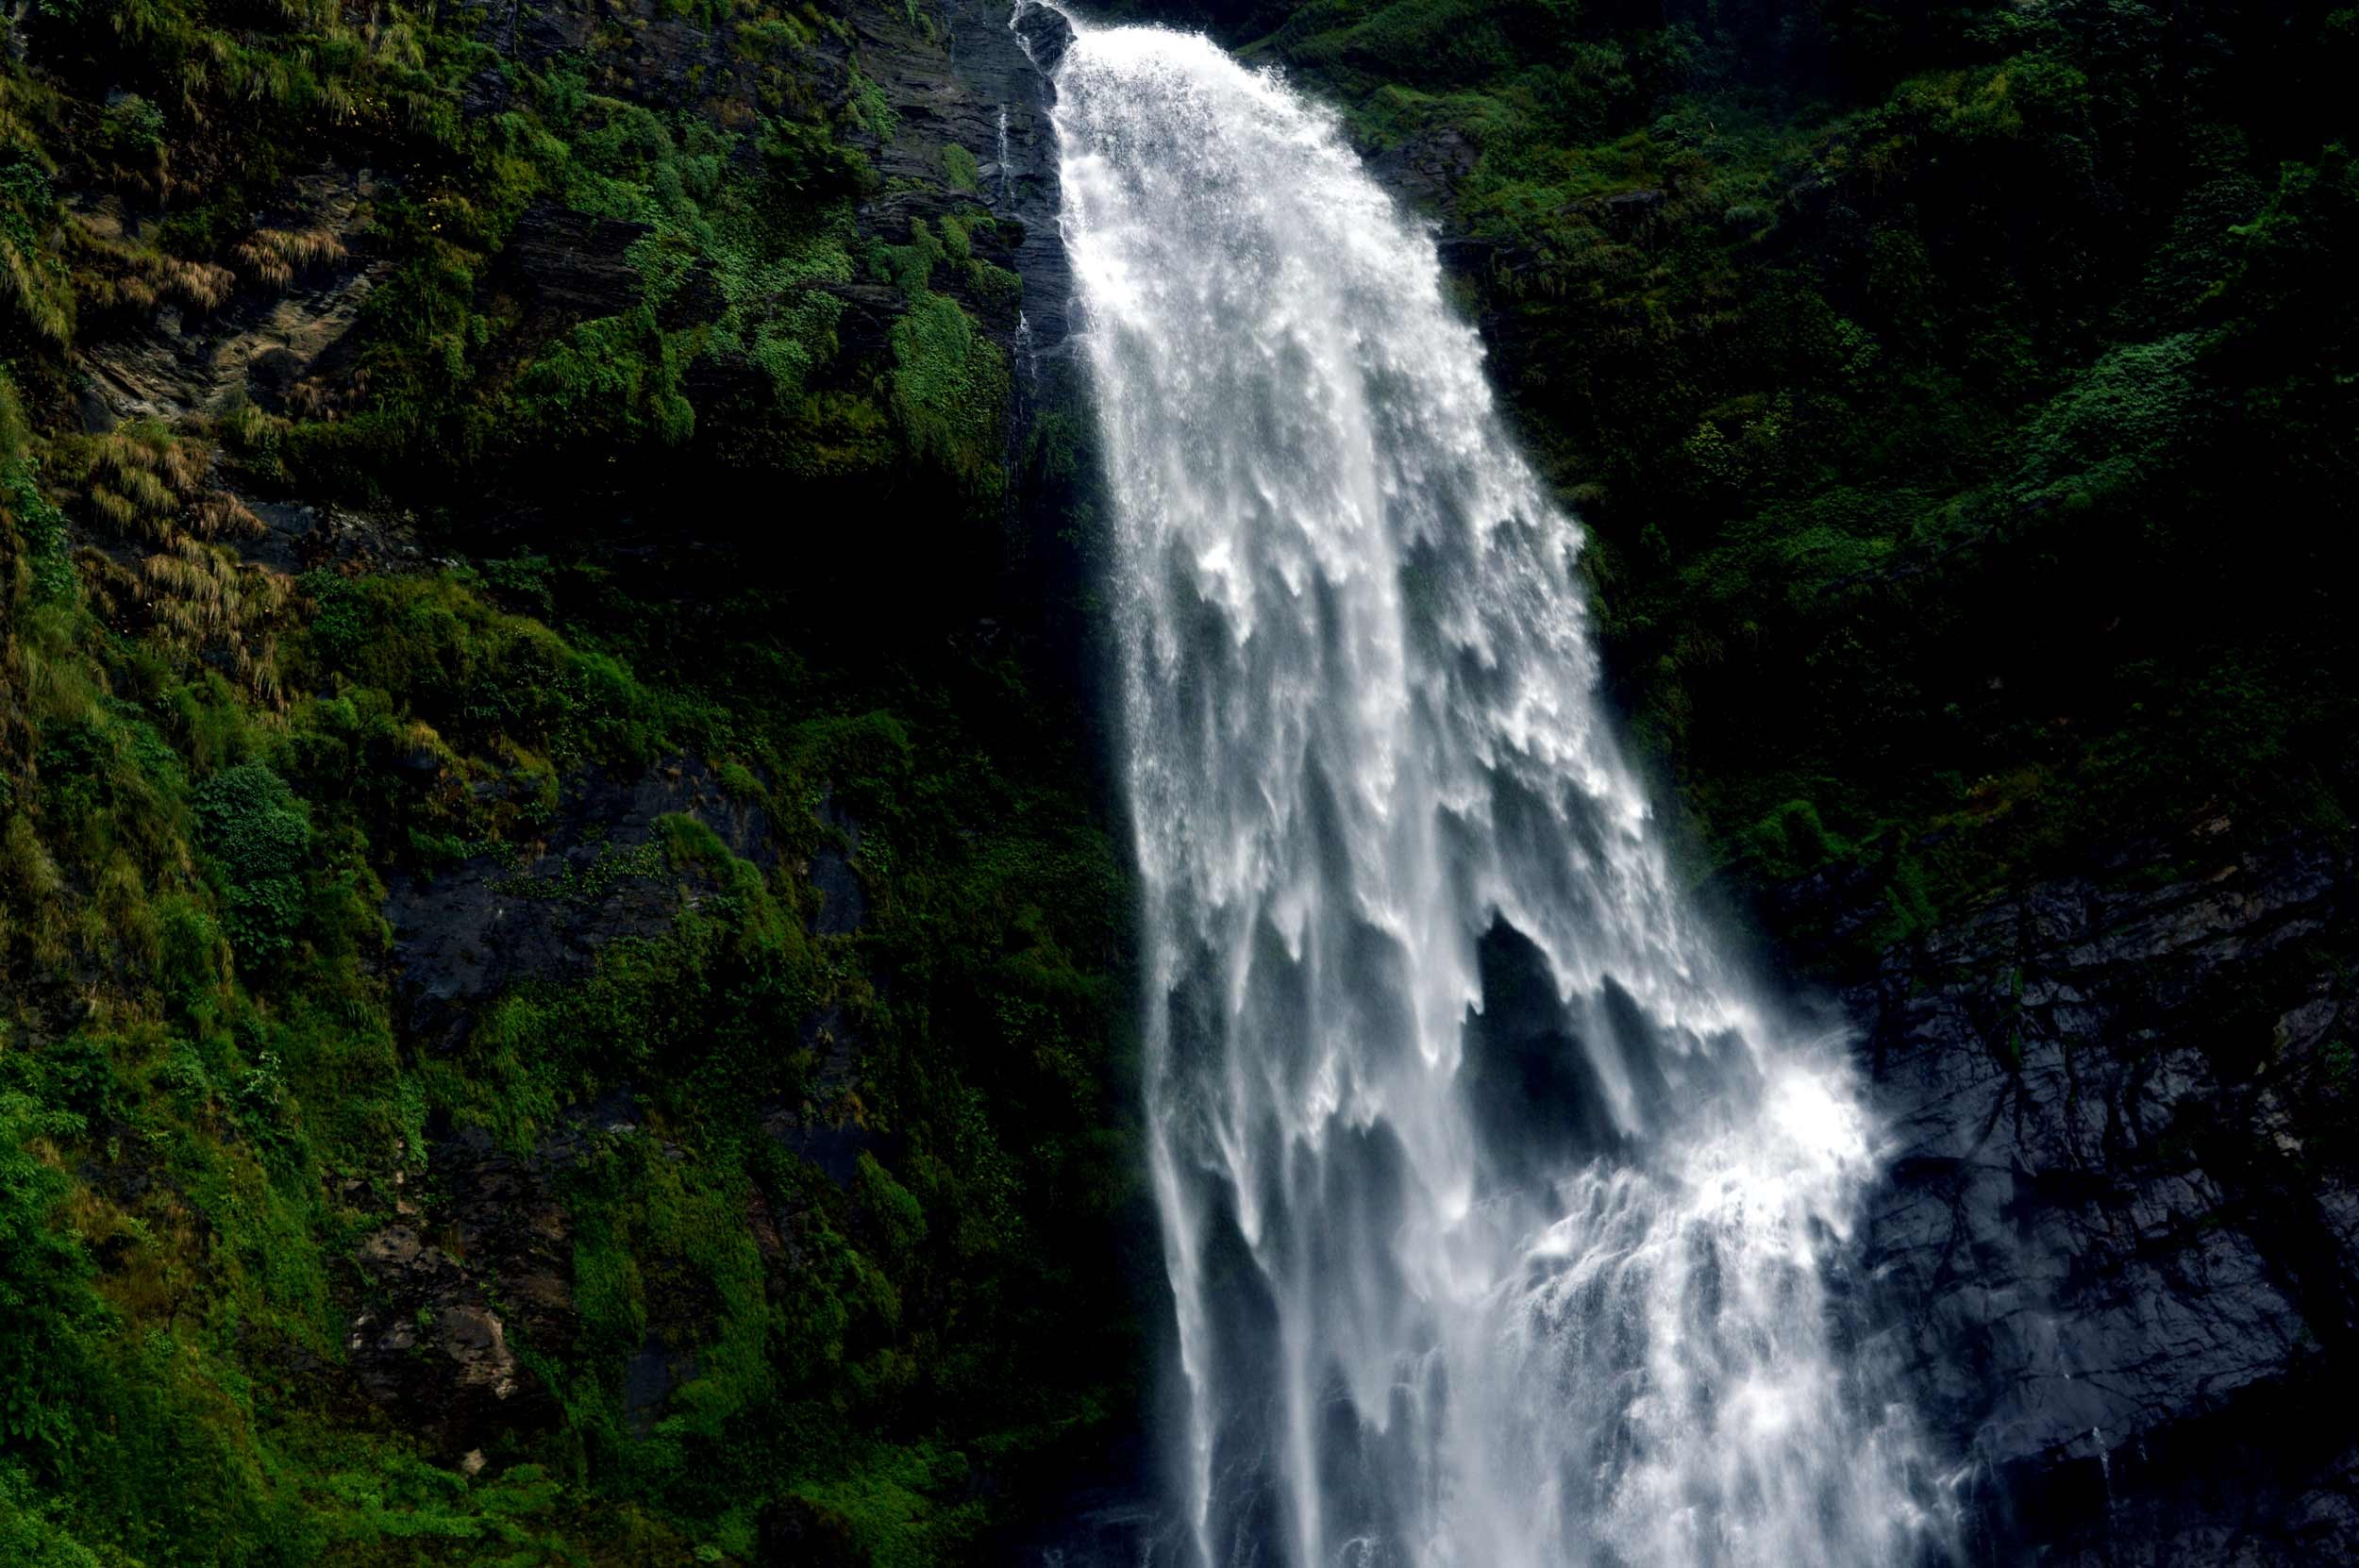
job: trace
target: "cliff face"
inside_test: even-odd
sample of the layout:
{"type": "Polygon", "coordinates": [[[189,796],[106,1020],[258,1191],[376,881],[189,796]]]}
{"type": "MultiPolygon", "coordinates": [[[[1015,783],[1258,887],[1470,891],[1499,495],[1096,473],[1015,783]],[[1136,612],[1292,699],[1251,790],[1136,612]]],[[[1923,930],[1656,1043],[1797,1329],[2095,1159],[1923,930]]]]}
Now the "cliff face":
{"type": "Polygon", "coordinates": [[[1,1559],[10,1561],[929,1561],[974,1559],[1132,1421],[1140,1360],[1126,1259],[1144,1258],[1127,1100],[1126,884],[1103,808],[1085,681],[1088,425],[1072,400],[1045,82],[997,6],[535,2],[346,8],[98,1],[16,7],[0,25],[0,1006],[1,1559]]]}
{"type": "Polygon", "coordinates": [[[1950,1451],[1966,1458],[1978,1557],[2091,1563],[2290,1563],[2342,1560],[2359,1546],[2359,1450],[2330,1411],[2348,1386],[2359,1306],[2359,1199],[2341,1159],[2353,1113],[2352,863],[2342,846],[2299,838],[2239,847],[2218,820],[2178,847],[2173,876],[2137,887],[2074,877],[2035,884],[1884,954],[1873,977],[1843,993],[1892,1135],[1890,1181],[1873,1205],[1864,1265],[1898,1309],[1922,1409],[1950,1451]]]}
{"type": "MultiPolygon", "coordinates": [[[[911,1561],[995,1553],[1012,1521],[1071,1513],[1062,1546],[1129,1561],[1158,1525],[1129,1495],[1141,1347],[1118,1259],[1154,1276],[1125,1103],[1127,895],[1094,767],[1092,488],[1041,75],[1055,28],[989,4],[504,0],[436,7],[35,0],[0,18],[0,1557],[36,1561],[911,1561]],[[1113,1473],[1069,1507],[1043,1491],[1113,1473]]],[[[1498,7],[1412,0],[1378,8],[1223,4],[1212,18],[1336,96],[1379,169],[1429,211],[1532,446],[1585,518],[1616,680],[1716,875],[1852,1022],[1896,1143],[1865,1255],[1936,1433],[1961,1460],[1982,1560],[2279,1564],[2359,1555],[2359,1463],[2334,1415],[2354,1380],[2350,632],[2321,545],[2351,521],[2352,168],[2333,109],[2351,58],[2349,14],[2316,7],[1498,7]]]]}

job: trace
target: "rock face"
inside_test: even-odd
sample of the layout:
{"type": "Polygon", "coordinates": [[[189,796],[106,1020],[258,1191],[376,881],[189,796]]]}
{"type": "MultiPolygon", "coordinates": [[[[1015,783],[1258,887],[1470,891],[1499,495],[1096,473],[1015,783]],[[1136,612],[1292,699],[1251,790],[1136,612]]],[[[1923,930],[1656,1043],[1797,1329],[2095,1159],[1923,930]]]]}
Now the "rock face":
{"type": "MultiPolygon", "coordinates": [[[[251,243],[238,256],[232,289],[210,309],[189,302],[161,304],[143,328],[92,342],[84,351],[83,423],[92,431],[110,430],[125,422],[220,414],[243,398],[275,411],[320,412],[346,392],[350,370],[346,341],[368,297],[390,268],[370,251],[365,222],[378,187],[368,172],[322,167],[284,181],[268,209],[256,215],[258,227],[288,247],[281,256],[251,243]]],[[[111,205],[101,205],[76,220],[100,238],[117,238],[135,225],[111,205]]]]}
{"type": "MultiPolygon", "coordinates": [[[[627,311],[637,303],[645,285],[628,258],[630,246],[652,232],[646,225],[606,219],[544,203],[522,213],[492,268],[491,292],[518,297],[527,309],[536,309],[563,325],[627,311]]],[[[535,337],[552,335],[545,326],[535,337]]]]}
{"type": "Polygon", "coordinates": [[[546,1187],[545,1168],[566,1158],[570,1139],[524,1159],[500,1153],[478,1128],[444,1137],[423,1159],[405,1147],[395,1152],[396,1219],[361,1239],[354,1258],[366,1286],[364,1302],[348,1324],[345,1349],[355,1378],[365,1393],[449,1457],[480,1451],[506,1432],[539,1428],[555,1419],[555,1407],[542,1384],[520,1364],[508,1338],[511,1315],[520,1314],[544,1349],[566,1343],[573,1327],[569,1231],[564,1212],[546,1187]]]}
{"type": "Polygon", "coordinates": [[[862,209],[862,226],[897,237],[912,216],[931,219],[978,205],[1020,226],[1020,237],[1000,261],[1023,278],[1020,342],[1015,319],[984,323],[1017,359],[1019,385],[1044,363],[1061,359],[1069,330],[1072,280],[1059,228],[1061,194],[1057,148],[1049,115],[1054,88],[1047,75],[1070,31],[1056,13],[1030,6],[1020,31],[1010,24],[1013,8],[1000,0],[945,0],[940,20],[912,24],[901,6],[856,6],[847,13],[862,71],[882,90],[896,117],[897,134],[870,152],[889,189],[862,209]],[[942,189],[945,146],[963,148],[979,171],[971,192],[942,189]]]}
{"type": "Polygon", "coordinates": [[[615,778],[594,767],[568,783],[538,853],[514,863],[483,854],[437,875],[399,874],[389,884],[386,910],[400,971],[404,1021],[411,1037],[434,1048],[447,1048],[466,1037],[477,1009],[519,980],[567,980],[590,972],[599,947],[617,937],[652,935],[669,926],[677,900],[675,882],[657,842],[658,818],[674,813],[690,814],[714,830],[732,854],[760,862],[776,860],[769,825],[761,810],[730,798],[703,761],[679,757],[636,778],[615,778]]]}
{"type": "Polygon", "coordinates": [[[2314,1415],[2348,1377],[2359,1331],[2359,1202],[2345,1163],[2353,1094],[2352,863],[2347,851],[2303,841],[2239,850],[2214,842],[2216,823],[2145,888],[2076,879],[2044,883],[1885,956],[1876,976],[1845,995],[1893,1139],[1889,1177],[1868,1218],[1866,1262],[1898,1317],[1920,1407],[1940,1443],[1968,1466],[1961,1487],[1976,1561],[2272,1564],[2352,1560],[2359,1548],[2359,1432],[2314,1415]]]}

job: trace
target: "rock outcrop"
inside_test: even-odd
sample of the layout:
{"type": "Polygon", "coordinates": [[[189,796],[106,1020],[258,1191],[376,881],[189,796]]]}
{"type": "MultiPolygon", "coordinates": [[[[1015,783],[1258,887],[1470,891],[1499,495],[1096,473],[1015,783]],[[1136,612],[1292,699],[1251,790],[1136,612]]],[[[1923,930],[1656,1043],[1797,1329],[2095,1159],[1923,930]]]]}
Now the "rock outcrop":
{"type": "MultiPolygon", "coordinates": [[[[214,309],[168,302],[158,306],[142,326],[86,344],[81,359],[89,380],[82,399],[84,425],[92,431],[109,430],[125,422],[222,414],[245,400],[276,411],[320,412],[348,392],[351,367],[347,342],[364,305],[390,267],[370,245],[366,227],[379,187],[370,172],[325,166],[284,180],[268,209],[257,215],[258,232],[235,256],[234,287],[214,309]]],[[[82,214],[77,221],[101,239],[120,238],[141,225],[109,202],[82,214]]]]}
{"type": "Polygon", "coordinates": [[[2348,963],[2355,902],[2350,852],[2308,840],[2237,849],[2217,823],[2182,846],[2167,873],[2044,882],[1885,955],[1875,976],[1845,994],[1891,1136],[1889,1179],[1872,1205],[1865,1262],[1898,1320],[1917,1400],[1937,1442],[1967,1466],[1959,1483],[1976,1561],[2266,1564],[2347,1560],[2359,1553],[2359,1441],[2301,1412],[2348,1381],[2359,1331],[2359,1203],[2347,1162],[2359,1009],[2348,963]]]}
{"type": "Polygon", "coordinates": [[[658,841],[659,818],[675,813],[692,816],[714,831],[732,854],[762,863],[777,860],[769,822],[760,809],[732,798],[702,760],[678,757],[635,778],[616,778],[594,767],[568,782],[536,853],[510,859],[483,853],[434,874],[403,872],[392,877],[386,909],[400,976],[403,1022],[413,1040],[443,1050],[466,1037],[477,1009],[519,981],[573,979],[590,972],[599,948],[619,937],[648,937],[669,926],[678,900],[677,883],[658,841]]]}
{"type": "Polygon", "coordinates": [[[443,1137],[430,1152],[396,1149],[394,1220],[361,1238],[354,1256],[366,1291],[347,1327],[344,1347],[353,1376],[368,1396],[449,1458],[477,1455],[507,1434],[544,1427],[558,1413],[547,1391],[521,1363],[510,1341],[510,1317],[521,1312],[536,1343],[544,1349],[563,1346],[573,1332],[568,1221],[546,1183],[547,1169],[565,1156],[556,1144],[527,1159],[502,1154],[479,1128],[443,1137]]]}

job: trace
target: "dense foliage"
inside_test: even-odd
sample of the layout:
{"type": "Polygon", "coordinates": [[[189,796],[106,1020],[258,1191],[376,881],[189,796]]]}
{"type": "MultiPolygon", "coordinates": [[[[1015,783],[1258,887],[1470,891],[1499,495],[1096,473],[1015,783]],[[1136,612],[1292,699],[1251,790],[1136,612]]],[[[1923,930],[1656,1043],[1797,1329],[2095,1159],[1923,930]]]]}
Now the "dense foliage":
{"type": "Polygon", "coordinates": [[[1319,0],[1151,8],[1204,20],[1344,104],[1354,135],[1447,218],[1453,269],[1492,342],[1525,437],[1583,516],[1617,686],[1719,869],[1746,894],[1816,876],[1886,910],[1845,938],[1847,961],[1996,889],[2215,817],[2259,837],[2300,826],[2343,832],[2352,807],[2353,647],[2333,565],[2359,493],[2349,268],[2359,248],[2359,182],[2338,85],[2359,58],[2359,12],[2331,4],[1751,0],[1732,4],[1319,0]]]}
{"type": "MultiPolygon", "coordinates": [[[[0,1563],[937,1561],[964,1556],[1120,1410],[1139,1361],[1113,1231],[1135,1206],[1120,1068],[1125,895],[1074,706],[1005,571],[1008,359],[989,330],[1015,308],[1005,237],[972,203],[977,164],[903,135],[839,8],[668,0],[636,20],[596,7],[338,6],[326,0],[38,0],[0,21],[0,1563]],[[940,168],[916,214],[880,233],[855,215],[893,156],[940,168]],[[557,934],[448,1017],[416,993],[435,974],[456,986],[518,928],[557,934]],[[941,583],[888,586],[914,551],[945,564],[941,583]],[[488,923],[431,945],[445,903],[488,923]],[[885,504],[899,528],[844,527],[885,504]]],[[[895,4],[912,48],[942,46],[929,19],[895,4]]]]}

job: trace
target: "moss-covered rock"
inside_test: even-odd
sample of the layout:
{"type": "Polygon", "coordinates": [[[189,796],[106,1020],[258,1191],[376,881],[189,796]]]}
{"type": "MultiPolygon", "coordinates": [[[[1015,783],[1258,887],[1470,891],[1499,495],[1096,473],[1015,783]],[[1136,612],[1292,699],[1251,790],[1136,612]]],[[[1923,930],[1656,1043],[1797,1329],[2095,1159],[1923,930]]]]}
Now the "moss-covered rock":
{"type": "Polygon", "coordinates": [[[1127,884],[1103,826],[1059,623],[1077,586],[1029,569],[1011,540],[1072,525],[1073,477],[1010,480],[1030,418],[1012,375],[1028,203],[1052,202],[1036,102],[1009,97],[1021,53],[995,17],[959,75],[949,50],[973,8],[665,4],[634,23],[569,0],[500,8],[230,8],[195,0],[80,0],[0,22],[0,991],[1,1556],[77,1562],[943,1560],[962,1558],[1130,1403],[1138,1359],[1115,1233],[1139,1225],[1124,1083],[1127,884]],[[1007,102],[1026,164],[984,180],[1007,102]],[[912,278],[870,271],[879,250],[910,253],[912,278]]]}

